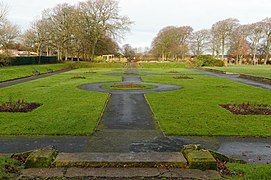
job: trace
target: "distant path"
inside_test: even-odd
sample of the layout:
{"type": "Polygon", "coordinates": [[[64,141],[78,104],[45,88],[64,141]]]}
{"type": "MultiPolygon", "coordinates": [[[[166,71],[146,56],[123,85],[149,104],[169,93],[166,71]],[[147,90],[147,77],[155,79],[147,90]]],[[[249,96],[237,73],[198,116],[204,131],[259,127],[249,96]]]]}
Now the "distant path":
{"type": "Polygon", "coordinates": [[[249,85],[262,88],[271,90],[271,85],[266,84],[256,81],[246,79],[238,77],[241,75],[235,74],[221,74],[213,72],[206,71],[204,70],[196,69],[192,68],[191,70],[198,72],[204,73],[204,74],[218,77],[222,78],[227,79],[238,82],[249,85]]]}
{"type": "Polygon", "coordinates": [[[69,71],[71,70],[69,69],[68,71],[67,69],[65,70],[55,71],[55,72],[43,74],[35,76],[27,77],[14,80],[12,80],[0,83],[0,88],[2,88],[18,84],[34,80],[47,77],[62,73],[69,71]]]}

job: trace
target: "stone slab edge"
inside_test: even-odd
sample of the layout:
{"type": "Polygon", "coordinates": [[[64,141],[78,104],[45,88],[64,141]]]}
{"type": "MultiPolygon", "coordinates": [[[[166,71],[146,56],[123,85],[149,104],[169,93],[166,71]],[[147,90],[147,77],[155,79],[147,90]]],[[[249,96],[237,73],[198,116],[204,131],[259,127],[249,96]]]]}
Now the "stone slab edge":
{"type": "Polygon", "coordinates": [[[55,167],[187,167],[187,161],[181,153],[60,153],[57,157],[54,163],[55,167]]]}

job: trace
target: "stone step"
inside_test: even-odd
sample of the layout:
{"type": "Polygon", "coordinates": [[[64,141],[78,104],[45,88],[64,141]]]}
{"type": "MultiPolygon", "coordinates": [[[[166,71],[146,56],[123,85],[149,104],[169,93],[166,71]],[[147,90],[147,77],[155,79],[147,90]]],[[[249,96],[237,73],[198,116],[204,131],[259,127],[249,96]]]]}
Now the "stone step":
{"type": "Polygon", "coordinates": [[[38,179],[130,179],[173,179],[171,178],[178,179],[221,179],[220,175],[217,171],[211,170],[202,171],[195,169],[173,168],[88,168],[78,168],[76,167],[66,168],[62,168],[40,169],[37,168],[33,169],[27,169],[23,170],[22,174],[18,179],[29,179],[33,178],[38,179]]]}
{"type": "Polygon", "coordinates": [[[55,166],[58,167],[187,167],[187,162],[183,155],[179,152],[153,152],[151,153],[60,153],[57,157],[55,161],[55,166]]]}

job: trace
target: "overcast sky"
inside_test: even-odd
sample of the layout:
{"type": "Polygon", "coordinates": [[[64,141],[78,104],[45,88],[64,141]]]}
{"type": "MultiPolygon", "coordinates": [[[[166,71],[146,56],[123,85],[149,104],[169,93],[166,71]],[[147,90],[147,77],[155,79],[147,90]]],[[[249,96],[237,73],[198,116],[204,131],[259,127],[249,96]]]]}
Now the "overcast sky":
{"type": "MultiPolygon", "coordinates": [[[[232,17],[239,19],[242,24],[245,24],[259,21],[267,17],[271,17],[271,0],[120,0],[120,4],[121,14],[129,16],[131,20],[135,22],[131,29],[131,32],[127,34],[124,40],[119,43],[123,44],[128,43],[135,47],[143,47],[150,46],[153,39],[161,28],[172,25],[177,26],[189,25],[193,27],[194,30],[209,28],[217,21],[232,17]]],[[[40,17],[42,10],[49,8],[53,8],[56,4],[62,3],[77,4],[78,0],[1,0],[9,6],[9,19],[20,26],[24,30],[28,28],[34,20],[40,17]]]]}

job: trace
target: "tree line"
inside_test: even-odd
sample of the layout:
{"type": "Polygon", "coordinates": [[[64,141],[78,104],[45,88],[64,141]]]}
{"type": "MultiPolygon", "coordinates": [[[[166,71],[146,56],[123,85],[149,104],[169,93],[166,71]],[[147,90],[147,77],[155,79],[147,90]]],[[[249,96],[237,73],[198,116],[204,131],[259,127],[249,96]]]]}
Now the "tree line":
{"type": "Polygon", "coordinates": [[[253,64],[258,64],[260,60],[264,61],[261,63],[267,64],[270,59],[271,33],[271,18],[266,18],[258,22],[244,25],[240,24],[239,20],[234,18],[228,18],[214,23],[210,29],[204,29],[197,31],[193,31],[193,28],[189,26],[182,26],[178,27],[174,26],[163,27],[152,41],[151,50],[152,55],[163,60],[170,59],[176,60],[180,59],[184,59],[187,55],[198,56],[205,54],[210,54],[214,57],[222,59],[227,64],[229,59],[235,62],[232,62],[238,64],[246,63],[253,64]],[[226,60],[225,55],[231,57],[226,60]]]}
{"type": "Polygon", "coordinates": [[[105,54],[113,54],[119,51],[116,40],[121,39],[132,23],[129,18],[130,17],[120,15],[119,10],[119,5],[118,1],[112,0],[86,0],[75,5],[63,4],[59,4],[53,8],[44,10],[42,13],[42,17],[34,22],[31,27],[22,34],[19,33],[19,29],[16,25],[12,25],[7,19],[7,7],[2,2],[0,5],[0,46],[4,49],[9,49],[20,36],[20,41],[24,48],[28,50],[37,52],[38,56],[45,52],[49,55],[57,54],[59,60],[66,60],[71,57],[74,58],[94,61],[95,56],[105,54]]]}

